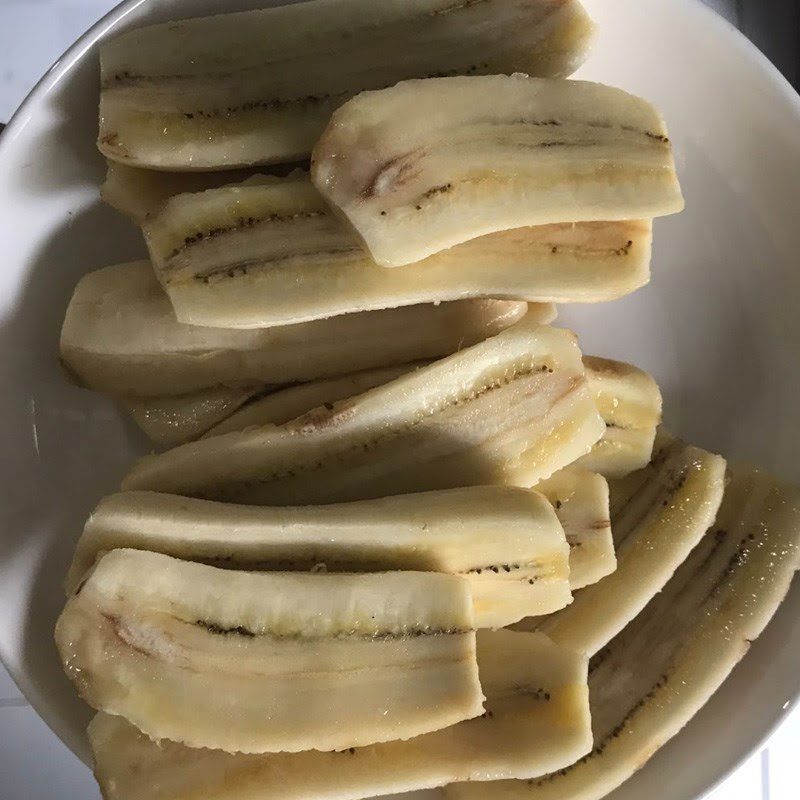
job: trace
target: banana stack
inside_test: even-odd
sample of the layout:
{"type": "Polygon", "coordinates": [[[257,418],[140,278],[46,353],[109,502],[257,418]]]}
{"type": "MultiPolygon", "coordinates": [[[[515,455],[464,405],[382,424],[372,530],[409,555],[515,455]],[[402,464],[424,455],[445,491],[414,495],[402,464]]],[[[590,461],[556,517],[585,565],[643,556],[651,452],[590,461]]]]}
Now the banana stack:
{"type": "Polygon", "coordinates": [[[769,621],[800,563],[800,492],[767,475],[685,443],[661,428],[662,399],[654,378],[631,364],[583,354],[572,332],[552,326],[556,304],[613,301],[649,280],[653,219],[684,207],[666,125],[650,103],[613,87],[565,79],[586,57],[594,28],[578,0],[313,0],[283,7],[188,20],[132,30],[102,46],[99,148],[109,161],[102,197],[142,229],[150,260],[106,267],[82,278],[65,313],[60,359],[76,383],[115,398],[160,450],[135,462],[117,493],[103,499],[88,518],[66,579],[67,601],[54,635],[66,673],[96,714],[87,731],[104,800],[348,800],[426,790],[447,799],[598,800],[627,778],[700,709],[769,621]]]}

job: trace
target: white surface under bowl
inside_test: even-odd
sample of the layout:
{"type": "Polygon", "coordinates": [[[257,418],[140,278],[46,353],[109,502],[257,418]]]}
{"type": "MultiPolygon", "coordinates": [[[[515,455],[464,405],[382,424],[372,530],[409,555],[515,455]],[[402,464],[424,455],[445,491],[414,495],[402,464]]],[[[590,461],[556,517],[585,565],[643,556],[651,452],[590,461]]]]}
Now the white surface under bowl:
{"type": "MultiPolygon", "coordinates": [[[[692,0],[585,0],[601,29],[595,52],[579,76],[615,84],[653,100],[665,113],[677,153],[688,208],[682,215],[657,222],[652,285],[617,303],[562,310],[561,321],[578,330],[585,351],[631,360],[653,372],[663,388],[667,424],[684,437],[729,456],[757,461],[787,478],[800,482],[800,432],[796,412],[800,391],[800,268],[800,99],[774,69],[736,30],[692,0]]],[[[144,439],[108,400],[69,385],[60,373],[57,357],[58,331],[71,290],[84,272],[144,253],[138,232],[96,198],[104,166],[94,147],[98,75],[96,42],[113,30],[150,21],[265,5],[254,0],[138,0],[124,4],[84,36],[44,77],[0,139],[0,232],[4,261],[0,277],[0,656],[33,705],[58,735],[83,758],[87,755],[83,729],[89,715],[64,677],[52,641],[53,624],[63,604],[62,577],[84,520],[96,500],[115,487],[133,458],[148,449],[144,439]]],[[[617,800],[695,800],[761,742],[800,691],[800,586],[795,582],[790,596],[763,636],[701,714],[613,797],[617,800]]]]}

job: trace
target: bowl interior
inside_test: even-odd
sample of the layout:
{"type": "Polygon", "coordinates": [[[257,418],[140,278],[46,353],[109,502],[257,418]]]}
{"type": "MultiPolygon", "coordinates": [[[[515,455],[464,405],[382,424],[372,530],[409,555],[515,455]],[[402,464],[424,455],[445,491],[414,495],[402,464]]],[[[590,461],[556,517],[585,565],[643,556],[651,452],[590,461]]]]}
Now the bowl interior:
{"type": "MultiPolygon", "coordinates": [[[[800,290],[798,209],[800,205],[800,101],[774,69],[734,30],[694,0],[584,0],[601,28],[595,51],[578,76],[614,84],[652,99],[667,116],[688,206],[682,215],[657,221],[652,284],[630,297],[612,304],[562,309],[560,321],[578,331],[584,351],[630,360],[653,372],[663,389],[666,423],[683,437],[733,458],[755,461],[794,481],[800,480],[800,431],[794,414],[800,392],[800,321],[792,302],[800,290]]],[[[98,73],[96,42],[110,31],[149,21],[266,5],[222,0],[143,0],[124,4],[91,31],[49,73],[0,139],[0,219],[7,260],[0,274],[0,437],[5,455],[0,464],[0,655],[31,702],[53,729],[80,757],[87,758],[84,728],[89,715],[62,674],[51,632],[64,600],[61,583],[77,536],[93,503],[116,486],[132,460],[149,449],[145,439],[111,401],[69,385],[61,373],[57,356],[58,333],[68,298],[78,278],[87,271],[145,254],[138,231],[96,198],[104,164],[94,148],[98,73]]],[[[663,800],[690,800],[711,786],[762,739],[800,689],[800,588],[796,581],[788,600],[760,640],[701,714],[613,797],[618,800],[655,796],[663,800]]]]}

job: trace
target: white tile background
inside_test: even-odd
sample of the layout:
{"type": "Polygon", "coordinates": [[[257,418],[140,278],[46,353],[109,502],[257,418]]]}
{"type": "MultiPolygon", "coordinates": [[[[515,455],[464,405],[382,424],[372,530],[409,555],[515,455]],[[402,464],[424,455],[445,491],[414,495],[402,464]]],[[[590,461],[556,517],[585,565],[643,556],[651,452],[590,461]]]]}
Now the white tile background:
{"type": "MultiPolygon", "coordinates": [[[[89,772],[56,738],[28,705],[4,669],[0,665],[0,800],[44,800],[57,797],[61,800],[94,800],[99,795],[89,772]]],[[[0,0],[0,121],[6,121],[36,81],[78,35],[115,4],[115,0],[0,0]]],[[[794,772],[800,752],[800,712],[798,708],[761,752],[757,753],[712,794],[713,800],[797,800],[800,794],[794,772]]],[[[710,5],[735,25],[744,20],[747,3],[740,0],[705,0],[710,5]]],[[[774,55],[776,62],[788,62],[798,53],[774,55]]]]}

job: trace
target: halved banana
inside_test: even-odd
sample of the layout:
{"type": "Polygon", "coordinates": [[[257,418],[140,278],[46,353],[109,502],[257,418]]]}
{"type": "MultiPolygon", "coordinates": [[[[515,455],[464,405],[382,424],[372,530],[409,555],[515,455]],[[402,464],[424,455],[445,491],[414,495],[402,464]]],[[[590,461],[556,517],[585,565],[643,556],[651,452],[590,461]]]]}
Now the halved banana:
{"type": "Polygon", "coordinates": [[[233,800],[279,797],[283,800],[352,800],[373,795],[439,785],[458,779],[488,780],[507,777],[531,778],[569,765],[592,749],[585,658],[558,647],[542,635],[500,631],[478,633],[477,651],[481,682],[487,695],[484,716],[402,742],[391,742],[339,752],[247,755],[193,749],[169,741],[155,743],[120,718],[98,713],[88,729],[95,758],[95,773],[106,800],[172,800],[198,797],[233,800]]]}
{"type": "Polygon", "coordinates": [[[75,288],[62,328],[60,345],[62,360],[73,375],[84,385],[118,395],[148,396],[181,394],[224,384],[289,383],[444,355],[497,333],[522,317],[528,307],[524,303],[492,300],[473,300],[347,315],[300,325],[249,331],[203,328],[179,324],[147,261],[102,268],[85,276],[75,288]]]}
{"type": "Polygon", "coordinates": [[[383,270],[367,255],[354,231],[337,219],[303,171],[286,177],[258,176],[236,185],[171,197],[159,212],[142,223],[154,269],[170,298],[178,320],[187,324],[242,328],[291,324],[350,312],[477,297],[519,299],[535,302],[592,302],[617,298],[648,282],[652,232],[652,220],[572,223],[520,228],[479,237],[398,270],[383,270]]]}
{"type": "Polygon", "coordinates": [[[439,75],[502,73],[520,71],[546,76],[568,76],[584,59],[594,28],[578,0],[493,0],[489,2],[454,0],[410,0],[376,3],[371,0],[318,0],[248,12],[205,17],[136,28],[102,44],[99,149],[109,158],[129,164],[171,170],[213,170],[251,164],[284,162],[306,157],[336,107],[362,89],[389,86],[405,78],[439,75]]]}
{"type": "Polygon", "coordinates": [[[266,425],[197,441],[139,461],[124,480],[124,489],[148,489],[211,499],[260,504],[299,505],[338,502],[419,491],[485,484],[530,486],[589,451],[606,429],[588,389],[575,336],[564,330],[532,324],[524,320],[498,335],[351,399],[317,409],[282,426],[266,425]]]}
{"type": "Polygon", "coordinates": [[[585,468],[611,478],[618,478],[645,467],[651,460],[657,427],[661,421],[662,399],[659,388],[653,377],[643,370],[627,363],[593,356],[584,356],[584,364],[588,381],[601,415],[606,423],[606,431],[603,437],[579,463],[585,468]]]}
{"type": "Polygon", "coordinates": [[[626,626],[663,587],[712,524],[722,499],[725,480],[725,462],[723,458],[664,435],[650,465],[640,472],[623,479],[630,486],[636,483],[635,491],[628,493],[624,503],[614,502],[614,483],[611,484],[611,528],[617,555],[617,571],[600,581],[579,591],[570,606],[542,620],[536,619],[520,623],[520,629],[539,629],[564,646],[593,655],[626,626]]]}
{"type": "Polygon", "coordinates": [[[376,572],[395,570],[430,571],[464,575],[472,589],[476,628],[500,628],[527,616],[546,614],[563,607],[571,601],[569,547],[557,515],[544,497],[531,490],[509,487],[472,487],[336,505],[280,508],[233,505],[150,492],[124,492],[106,497],[92,513],[78,543],[66,583],[67,593],[73,593],[100,553],[119,548],[145,550],[226,568],[281,571],[376,572]]]}
{"type": "Polygon", "coordinates": [[[319,191],[353,224],[376,262],[387,267],[409,264],[476,237],[511,228],[569,222],[643,219],[678,212],[684,207],[664,120],[650,104],[621,90],[595,83],[497,75],[405,81],[389,89],[362,93],[337,110],[312,155],[312,178],[319,191]]]}
{"type": "Polygon", "coordinates": [[[114,550],[103,557],[69,600],[56,626],[56,641],[66,671],[85,700],[96,709],[123,716],[151,738],[168,738],[192,746],[253,753],[345,748],[410,737],[480,715],[483,710],[475,657],[474,619],[468,581],[458,576],[419,572],[343,575],[238,572],[178,560],[164,555],[136,550],[114,550]]]}
{"type": "Polygon", "coordinates": [[[632,622],[591,660],[589,678],[594,750],[574,764],[537,780],[478,785],[458,784],[447,787],[444,797],[453,800],[599,800],[632,775],[705,704],[764,629],[788,591],[794,573],[800,568],[800,492],[757,470],[736,467],[714,525],[664,587],[632,622]]]}
{"type": "Polygon", "coordinates": [[[609,488],[605,477],[573,465],[564,468],[535,486],[536,491],[544,495],[552,505],[565,533],[570,550],[569,557],[569,580],[572,591],[597,582],[616,570],[616,559],[612,534],[609,507],[609,488]]]}

